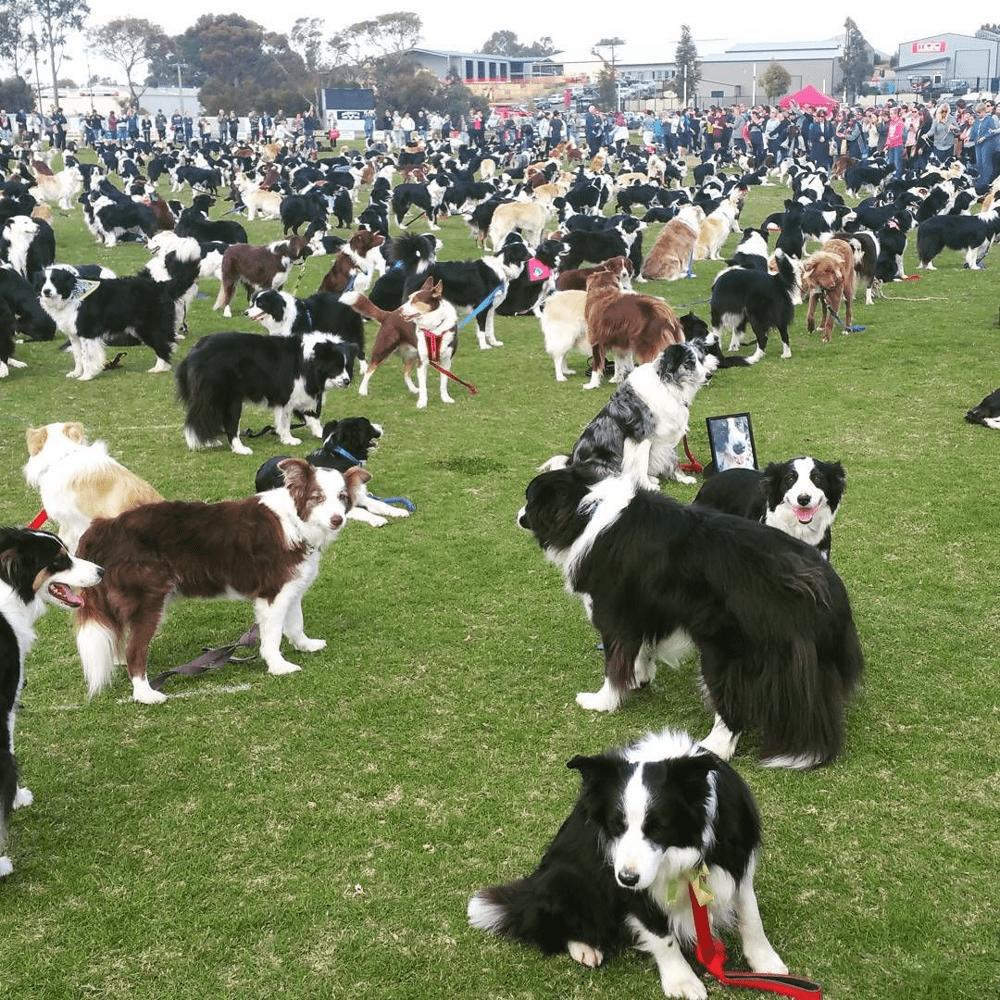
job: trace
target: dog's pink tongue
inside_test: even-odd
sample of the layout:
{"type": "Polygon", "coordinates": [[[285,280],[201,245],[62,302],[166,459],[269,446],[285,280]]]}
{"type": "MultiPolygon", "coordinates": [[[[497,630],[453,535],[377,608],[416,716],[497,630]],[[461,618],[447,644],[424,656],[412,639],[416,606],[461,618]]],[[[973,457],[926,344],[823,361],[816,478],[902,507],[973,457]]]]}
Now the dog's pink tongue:
{"type": "Polygon", "coordinates": [[[814,517],[817,508],[809,508],[793,507],[792,509],[798,520],[802,523],[809,523],[814,517]]]}
{"type": "Polygon", "coordinates": [[[78,608],[84,606],[84,602],[83,598],[79,596],[67,585],[58,582],[54,582],[49,585],[49,593],[55,598],[67,606],[73,608],[78,608]]]}

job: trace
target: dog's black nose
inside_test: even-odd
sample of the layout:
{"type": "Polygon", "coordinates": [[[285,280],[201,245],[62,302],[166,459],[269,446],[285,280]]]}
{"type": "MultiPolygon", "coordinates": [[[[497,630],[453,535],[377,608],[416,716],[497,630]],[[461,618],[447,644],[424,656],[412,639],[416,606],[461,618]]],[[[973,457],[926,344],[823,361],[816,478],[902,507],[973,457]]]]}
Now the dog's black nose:
{"type": "Polygon", "coordinates": [[[630,870],[622,870],[617,873],[617,879],[622,886],[630,888],[635,887],[638,883],[640,877],[638,873],[630,870]]]}
{"type": "Polygon", "coordinates": [[[813,498],[808,494],[802,493],[796,498],[800,506],[805,507],[809,506],[813,498]]]}

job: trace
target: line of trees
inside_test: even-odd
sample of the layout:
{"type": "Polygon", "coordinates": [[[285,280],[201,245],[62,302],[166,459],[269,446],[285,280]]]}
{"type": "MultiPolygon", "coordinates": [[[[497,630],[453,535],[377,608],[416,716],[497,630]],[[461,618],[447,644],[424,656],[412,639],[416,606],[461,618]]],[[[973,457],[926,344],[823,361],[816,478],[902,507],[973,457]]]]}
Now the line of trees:
{"type": "MultiPolygon", "coordinates": [[[[421,108],[450,113],[454,118],[486,103],[474,97],[461,80],[440,81],[434,74],[422,70],[408,53],[420,40],[423,22],[412,12],[387,13],[330,31],[321,17],[300,17],[287,34],[270,31],[240,14],[205,14],[179,35],[167,35],[160,25],[146,18],[127,16],[87,27],[90,10],[86,0],[0,0],[0,60],[13,69],[12,79],[0,82],[0,98],[8,108],[32,104],[28,79],[39,85],[42,66],[50,70],[55,104],[61,87],[59,73],[67,40],[74,35],[85,35],[90,49],[121,69],[126,81],[129,101],[139,106],[148,87],[197,86],[201,105],[209,112],[219,107],[245,114],[253,108],[293,112],[320,105],[320,90],[330,87],[370,87],[376,90],[379,107],[415,111],[421,108]],[[7,100],[1,95],[20,90],[21,100],[7,100]]],[[[496,32],[511,50],[553,48],[550,38],[522,47],[513,32],[496,32]]]]}

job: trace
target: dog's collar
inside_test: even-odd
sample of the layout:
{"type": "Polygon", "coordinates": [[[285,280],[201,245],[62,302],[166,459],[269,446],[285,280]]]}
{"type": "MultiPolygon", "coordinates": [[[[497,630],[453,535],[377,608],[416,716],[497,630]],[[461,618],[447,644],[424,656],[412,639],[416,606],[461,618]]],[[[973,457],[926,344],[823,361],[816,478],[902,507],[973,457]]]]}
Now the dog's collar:
{"type": "Polygon", "coordinates": [[[325,450],[341,455],[357,466],[363,467],[364,462],[355,457],[339,445],[336,445],[325,450]]]}

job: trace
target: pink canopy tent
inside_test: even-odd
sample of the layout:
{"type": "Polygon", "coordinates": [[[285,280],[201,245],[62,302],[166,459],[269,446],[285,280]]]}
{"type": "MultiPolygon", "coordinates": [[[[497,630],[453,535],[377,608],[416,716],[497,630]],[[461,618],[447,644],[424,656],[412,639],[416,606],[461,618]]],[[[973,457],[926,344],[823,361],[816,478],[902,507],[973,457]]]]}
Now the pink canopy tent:
{"type": "Polygon", "coordinates": [[[823,107],[831,110],[838,106],[838,102],[810,85],[807,85],[796,93],[782,97],[779,101],[779,106],[783,109],[788,108],[793,101],[800,108],[810,106],[818,108],[823,107]]]}

